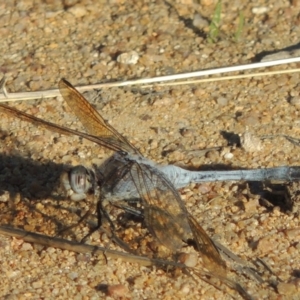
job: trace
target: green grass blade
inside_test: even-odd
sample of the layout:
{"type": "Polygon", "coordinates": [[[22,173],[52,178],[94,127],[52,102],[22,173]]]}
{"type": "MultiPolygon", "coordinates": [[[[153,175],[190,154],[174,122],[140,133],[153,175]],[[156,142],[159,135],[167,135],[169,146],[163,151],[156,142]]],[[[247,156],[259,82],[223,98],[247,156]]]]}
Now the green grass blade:
{"type": "Polygon", "coordinates": [[[235,42],[238,42],[242,34],[244,26],[244,16],[242,12],[240,12],[239,17],[239,21],[238,26],[237,28],[234,36],[235,42]]]}
{"type": "Polygon", "coordinates": [[[216,40],[219,34],[219,29],[221,18],[221,11],[222,7],[221,0],[219,0],[214,11],[211,22],[209,26],[209,31],[208,38],[209,42],[216,42],[216,40]]]}

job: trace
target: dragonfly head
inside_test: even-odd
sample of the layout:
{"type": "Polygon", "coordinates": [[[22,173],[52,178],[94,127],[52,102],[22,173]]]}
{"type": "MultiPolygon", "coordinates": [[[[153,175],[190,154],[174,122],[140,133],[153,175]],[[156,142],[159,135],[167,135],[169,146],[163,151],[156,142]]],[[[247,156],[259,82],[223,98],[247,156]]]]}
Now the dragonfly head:
{"type": "Polygon", "coordinates": [[[95,177],[93,171],[89,170],[82,166],[77,166],[73,168],[72,168],[69,173],[69,179],[70,185],[73,191],[77,194],[84,194],[94,189],[95,179],[95,177]]]}

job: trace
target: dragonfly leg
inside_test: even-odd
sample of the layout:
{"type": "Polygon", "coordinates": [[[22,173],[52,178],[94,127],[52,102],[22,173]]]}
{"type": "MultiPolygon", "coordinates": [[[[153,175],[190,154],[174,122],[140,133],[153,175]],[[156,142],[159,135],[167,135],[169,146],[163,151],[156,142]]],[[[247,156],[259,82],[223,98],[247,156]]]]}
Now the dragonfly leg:
{"type": "Polygon", "coordinates": [[[76,227],[86,219],[91,213],[92,209],[89,209],[80,219],[77,223],[69,226],[58,231],[57,235],[60,236],[64,234],[66,232],[76,227]]]}
{"type": "MultiPolygon", "coordinates": [[[[110,240],[114,242],[119,246],[126,251],[130,253],[136,254],[137,253],[133,250],[123,241],[115,234],[115,227],[109,215],[105,209],[102,204],[103,201],[99,200],[97,204],[97,208],[98,224],[93,228],[91,230],[81,241],[83,243],[85,242],[87,238],[97,230],[100,230],[106,234],[110,239],[110,240]],[[103,220],[106,220],[109,224],[109,229],[105,228],[103,222],[104,224],[103,220]]],[[[109,243],[106,247],[106,248],[109,247],[109,243]]]]}

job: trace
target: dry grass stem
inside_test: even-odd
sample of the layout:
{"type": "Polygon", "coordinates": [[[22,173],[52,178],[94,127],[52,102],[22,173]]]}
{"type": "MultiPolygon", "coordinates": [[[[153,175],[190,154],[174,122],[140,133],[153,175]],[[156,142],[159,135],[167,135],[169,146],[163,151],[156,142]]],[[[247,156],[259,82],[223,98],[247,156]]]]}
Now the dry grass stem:
{"type": "MultiPolygon", "coordinates": [[[[272,61],[262,62],[250,64],[226,67],[179,74],[132,80],[120,82],[113,82],[76,87],[80,92],[103,88],[118,87],[144,84],[144,87],[151,87],[153,83],[162,82],[164,83],[156,84],[158,86],[169,86],[191,84],[195,84],[213,81],[218,81],[229,80],[261,76],[267,76],[280,74],[300,72],[300,69],[281,70],[268,72],[263,72],[251,74],[246,74],[213,78],[208,78],[200,80],[189,80],[166,83],[166,81],[187,79],[191,78],[232,72],[248,70],[273,66],[298,62],[300,62],[300,57],[294,57],[296,58],[291,58],[272,61]]],[[[56,97],[60,95],[59,90],[57,89],[32,92],[8,93],[5,87],[5,77],[0,82],[0,88],[3,92],[0,96],[0,102],[5,102],[22,100],[43,99],[56,97]]]]}

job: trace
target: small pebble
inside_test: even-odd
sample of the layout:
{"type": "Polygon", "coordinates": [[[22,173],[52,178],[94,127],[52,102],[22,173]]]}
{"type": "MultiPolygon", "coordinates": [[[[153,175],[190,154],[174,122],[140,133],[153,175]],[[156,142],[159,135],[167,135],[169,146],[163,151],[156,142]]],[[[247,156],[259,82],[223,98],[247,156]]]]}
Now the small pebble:
{"type": "Polygon", "coordinates": [[[244,204],[245,211],[248,213],[252,213],[256,212],[258,207],[259,207],[259,202],[258,198],[256,199],[252,199],[245,203],[244,204]]]}
{"type": "Polygon", "coordinates": [[[216,98],[218,99],[216,100],[218,105],[222,106],[226,106],[228,103],[228,99],[224,97],[218,97],[220,98],[216,98]]]}
{"type": "Polygon", "coordinates": [[[32,283],[32,287],[35,289],[41,288],[43,286],[43,282],[40,280],[38,281],[36,281],[32,283]]]}
{"type": "Polygon", "coordinates": [[[26,251],[33,250],[32,244],[28,243],[23,243],[21,249],[22,250],[26,251]]]}
{"type": "Polygon", "coordinates": [[[266,255],[269,253],[273,251],[274,245],[274,241],[273,236],[268,235],[264,237],[263,237],[258,241],[257,248],[258,251],[263,254],[266,255]]]}
{"type": "Polygon", "coordinates": [[[74,6],[70,8],[69,9],[68,11],[73,14],[76,18],[80,18],[87,14],[87,11],[85,7],[80,5],[81,6],[77,5],[79,6],[74,6]]]}
{"type": "Polygon", "coordinates": [[[138,54],[136,51],[130,51],[132,52],[128,52],[120,54],[117,58],[117,62],[124,64],[135,64],[137,63],[139,59],[139,55],[138,54]]]}
{"type": "Polygon", "coordinates": [[[280,282],[277,286],[277,290],[280,295],[289,295],[291,296],[296,294],[297,293],[297,289],[295,285],[296,284],[280,282]]]}
{"type": "Polygon", "coordinates": [[[0,202],[7,202],[9,200],[10,194],[8,191],[3,191],[1,195],[0,193],[0,202]]]}
{"type": "Polygon", "coordinates": [[[199,13],[196,13],[194,16],[193,21],[193,25],[196,27],[200,28],[207,27],[209,24],[207,20],[202,17],[199,13]]]}
{"type": "Polygon", "coordinates": [[[161,98],[160,98],[156,100],[155,101],[153,105],[156,106],[158,106],[171,105],[172,101],[172,98],[168,97],[163,97],[161,98]]]}
{"type": "Polygon", "coordinates": [[[224,154],[224,159],[229,160],[231,160],[234,156],[234,154],[230,152],[228,152],[224,154]]]}
{"type": "Polygon", "coordinates": [[[183,294],[188,294],[190,292],[190,288],[189,284],[184,283],[184,284],[181,285],[180,290],[183,294]]]}
{"type": "Polygon", "coordinates": [[[295,239],[299,240],[300,236],[300,228],[295,228],[293,229],[288,229],[284,231],[284,232],[289,239],[295,239]]]}
{"type": "Polygon", "coordinates": [[[242,148],[247,152],[254,152],[261,151],[263,148],[262,144],[260,139],[249,132],[246,132],[240,135],[240,140],[242,148]]]}
{"type": "Polygon", "coordinates": [[[78,273],[76,272],[70,272],[68,275],[68,277],[72,280],[76,280],[74,279],[78,278],[78,273]]]}
{"type": "Polygon", "coordinates": [[[114,298],[121,297],[126,297],[127,292],[128,294],[128,289],[125,285],[121,284],[115,284],[117,285],[112,285],[108,286],[107,291],[107,295],[114,298]]]}
{"type": "Polygon", "coordinates": [[[255,14],[263,14],[267,12],[268,12],[269,8],[268,10],[268,7],[256,7],[252,8],[252,13],[255,14]]]}
{"type": "Polygon", "coordinates": [[[186,128],[182,128],[181,130],[180,128],[180,134],[184,137],[189,137],[193,136],[194,130],[186,128]]]}
{"type": "Polygon", "coordinates": [[[178,261],[184,264],[188,267],[195,267],[197,263],[198,258],[196,254],[194,253],[181,253],[179,256],[178,261]]]}
{"type": "Polygon", "coordinates": [[[292,97],[290,100],[290,104],[294,105],[295,106],[300,106],[300,97],[298,96],[294,96],[296,97],[292,97]]]}

